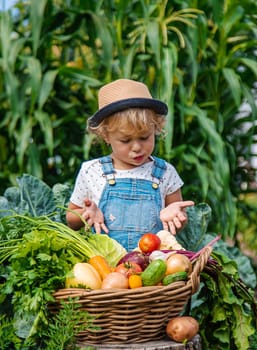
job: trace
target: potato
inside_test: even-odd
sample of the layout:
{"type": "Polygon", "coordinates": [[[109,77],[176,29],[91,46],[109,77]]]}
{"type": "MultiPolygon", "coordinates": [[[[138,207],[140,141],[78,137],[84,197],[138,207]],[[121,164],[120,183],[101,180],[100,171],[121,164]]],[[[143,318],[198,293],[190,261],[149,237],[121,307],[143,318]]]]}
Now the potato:
{"type": "Polygon", "coordinates": [[[170,339],[179,342],[183,343],[186,342],[191,339],[198,333],[199,329],[199,324],[197,320],[190,316],[180,316],[170,319],[166,327],[166,333],[170,339]]]}

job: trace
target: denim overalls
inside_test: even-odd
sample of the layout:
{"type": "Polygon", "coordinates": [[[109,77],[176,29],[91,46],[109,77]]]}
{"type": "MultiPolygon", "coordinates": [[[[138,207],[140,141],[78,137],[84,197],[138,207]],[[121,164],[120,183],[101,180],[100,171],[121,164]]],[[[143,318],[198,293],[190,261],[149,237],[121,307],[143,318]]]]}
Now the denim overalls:
{"type": "Polygon", "coordinates": [[[160,211],[162,207],[162,203],[159,184],[166,169],[166,165],[164,160],[154,157],[154,164],[152,174],[153,181],[141,179],[125,178],[121,178],[115,179],[115,172],[112,161],[111,156],[106,156],[99,159],[102,166],[103,173],[106,178],[106,184],[99,202],[99,207],[104,215],[105,223],[109,230],[109,236],[118,241],[128,252],[137,247],[140,237],[145,233],[149,232],[156,233],[163,228],[160,218],[160,211]]]}

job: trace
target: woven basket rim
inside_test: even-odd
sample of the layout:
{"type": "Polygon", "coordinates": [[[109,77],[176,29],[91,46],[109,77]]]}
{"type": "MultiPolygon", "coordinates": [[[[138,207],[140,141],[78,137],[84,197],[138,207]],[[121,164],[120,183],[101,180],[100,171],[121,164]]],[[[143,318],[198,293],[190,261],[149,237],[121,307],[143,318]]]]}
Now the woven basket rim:
{"type": "Polygon", "coordinates": [[[57,290],[53,295],[57,300],[59,296],[66,295],[66,296],[70,294],[71,298],[78,294],[82,297],[90,295],[94,295],[99,298],[102,294],[104,297],[111,294],[111,295],[115,294],[116,297],[131,296],[134,294],[144,296],[149,297],[160,292],[169,291],[177,286],[181,291],[181,293],[184,289],[188,289],[188,286],[192,284],[190,279],[187,281],[178,281],[166,286],[158,285],[160,286],[148,286],[130,289],[103,289],[93,290],[82,288],[65,288],[57,290]]]}

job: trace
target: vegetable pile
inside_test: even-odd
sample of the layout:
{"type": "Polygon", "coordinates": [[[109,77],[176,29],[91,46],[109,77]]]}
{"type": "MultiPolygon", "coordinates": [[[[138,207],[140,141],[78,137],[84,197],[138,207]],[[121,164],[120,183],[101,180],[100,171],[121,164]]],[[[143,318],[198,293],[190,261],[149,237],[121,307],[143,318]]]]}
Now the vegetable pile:
{"type": "Polygon", "coordinates": [[[210,208],[204,203],[188,209],[189,224],[177,236],[177,242],[168,232],[160,231],[158,235],[162,244],[156,250],[142,252],[139,248],[132,252],[127,252],[116,242],[105,235],[96,235],[87,230],[74,231],[65,226],[65,207],[70,194],[68,185],[57,185],[52,189],[39,180],[28,175],[18,178],[18,187],[9,188],[0,199],[0,339],[5,339],[5,344],[8,348],[41,349],[46,349],[44,339],[50,320],[46,305],[53,300],[53,292],[61,288],[79,286],[86,288],[140,288],[149,285],[167,285],[177,279],[186,280],[191,272],[190,265],[182,261],[170,264],[177,254],[184,260],[192,262],[196,259],[202,248],[208,244],[213,244],[213,253],[201,276],[201,286],[185,310],[186,316],[191,316],[198,322],[203,348],[211,350],[236,350],[257,349],[257,334],[256,329],[257,307],[253,292],[256,285],[256,277],[248,258],[242,255],[238,249],[229,247],[219,236],[206,232],[211,213],[210,208]],[[74,281],[84,268],[91,271],[91,281],[74,281]],[[183,271],[176,271],[178,265],[183,266],[183,271]]]}
{"type": "MultiPolygon", "coordinates": [[[[77,263],[70,272],[66,275],[66,288],[81,287],[94,290],[97,289],[123,289],[143,287],[146,286],[167,285],[173,282],[187,279],[192,270],[192,265],[190,259],[185,255],[177,253],[179,254],[164,253],[164,257],[162,259],[158,258],[152,259],[147,265],[143,264],[142,265],[130,260],[131,256],[135,259],[135,254],[132,255],[128,252],[113,269],[108,264],[106,260],[103,256],[95,256],[86,263],[77,263]]],[[[140,258],[145,253],[138,253],[141,254],[140,258]]]]}
{"type": "MultiPolygon", "coordinates": [[[[159,233],[155,234],[149,232],[141,237],[138,243],[139,248],[135,251],[126,253],[116,264],[111,266],[104,255],[94,255],[85,262],[76,263],[66,276],[65,288],[83,288],[92,290],[101,289],[122,289],[135,288],[149,286],[166,286],[177,281],[186,281],[192,272],[193,263],[201,252],[195,253],[184,250],[177,242],[179,250],[169,249],[170,245],[166,246],[159,237],[159,233]],[[148,245],[143,244],[147,235],[148,245]],[[162,247],[167,249],[161,250],[158,248],[162,247]],[[157,249],[153,251],[153,245],[157,249]],[[139,250],[142,246],[144,251],[139,250]]],[[[207,245],[212,245],[221,237],[217,237],[207,245]]],[[[167,231],[166,234],[172,237],[173,244],[177,240],[167,231]]],[[[164,231],[160,232],[163,236],[164,231]]]]}

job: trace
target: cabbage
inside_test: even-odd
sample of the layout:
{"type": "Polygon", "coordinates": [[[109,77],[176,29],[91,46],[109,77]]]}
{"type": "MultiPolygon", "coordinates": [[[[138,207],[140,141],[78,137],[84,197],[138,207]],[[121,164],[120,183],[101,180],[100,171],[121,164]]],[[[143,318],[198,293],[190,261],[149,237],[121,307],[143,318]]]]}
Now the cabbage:
{"type": "Polygon", "coordinates": [[[95,249],[99,251],[99,255],[102,255],[106,259],[108,263],[111,267],[115,267],[119,261],[127,252],[125,248],[119,243],[105,234],[97,234],[91,233],[93,234],[88,234],[87,239],[88,243],[95,249]]]}

